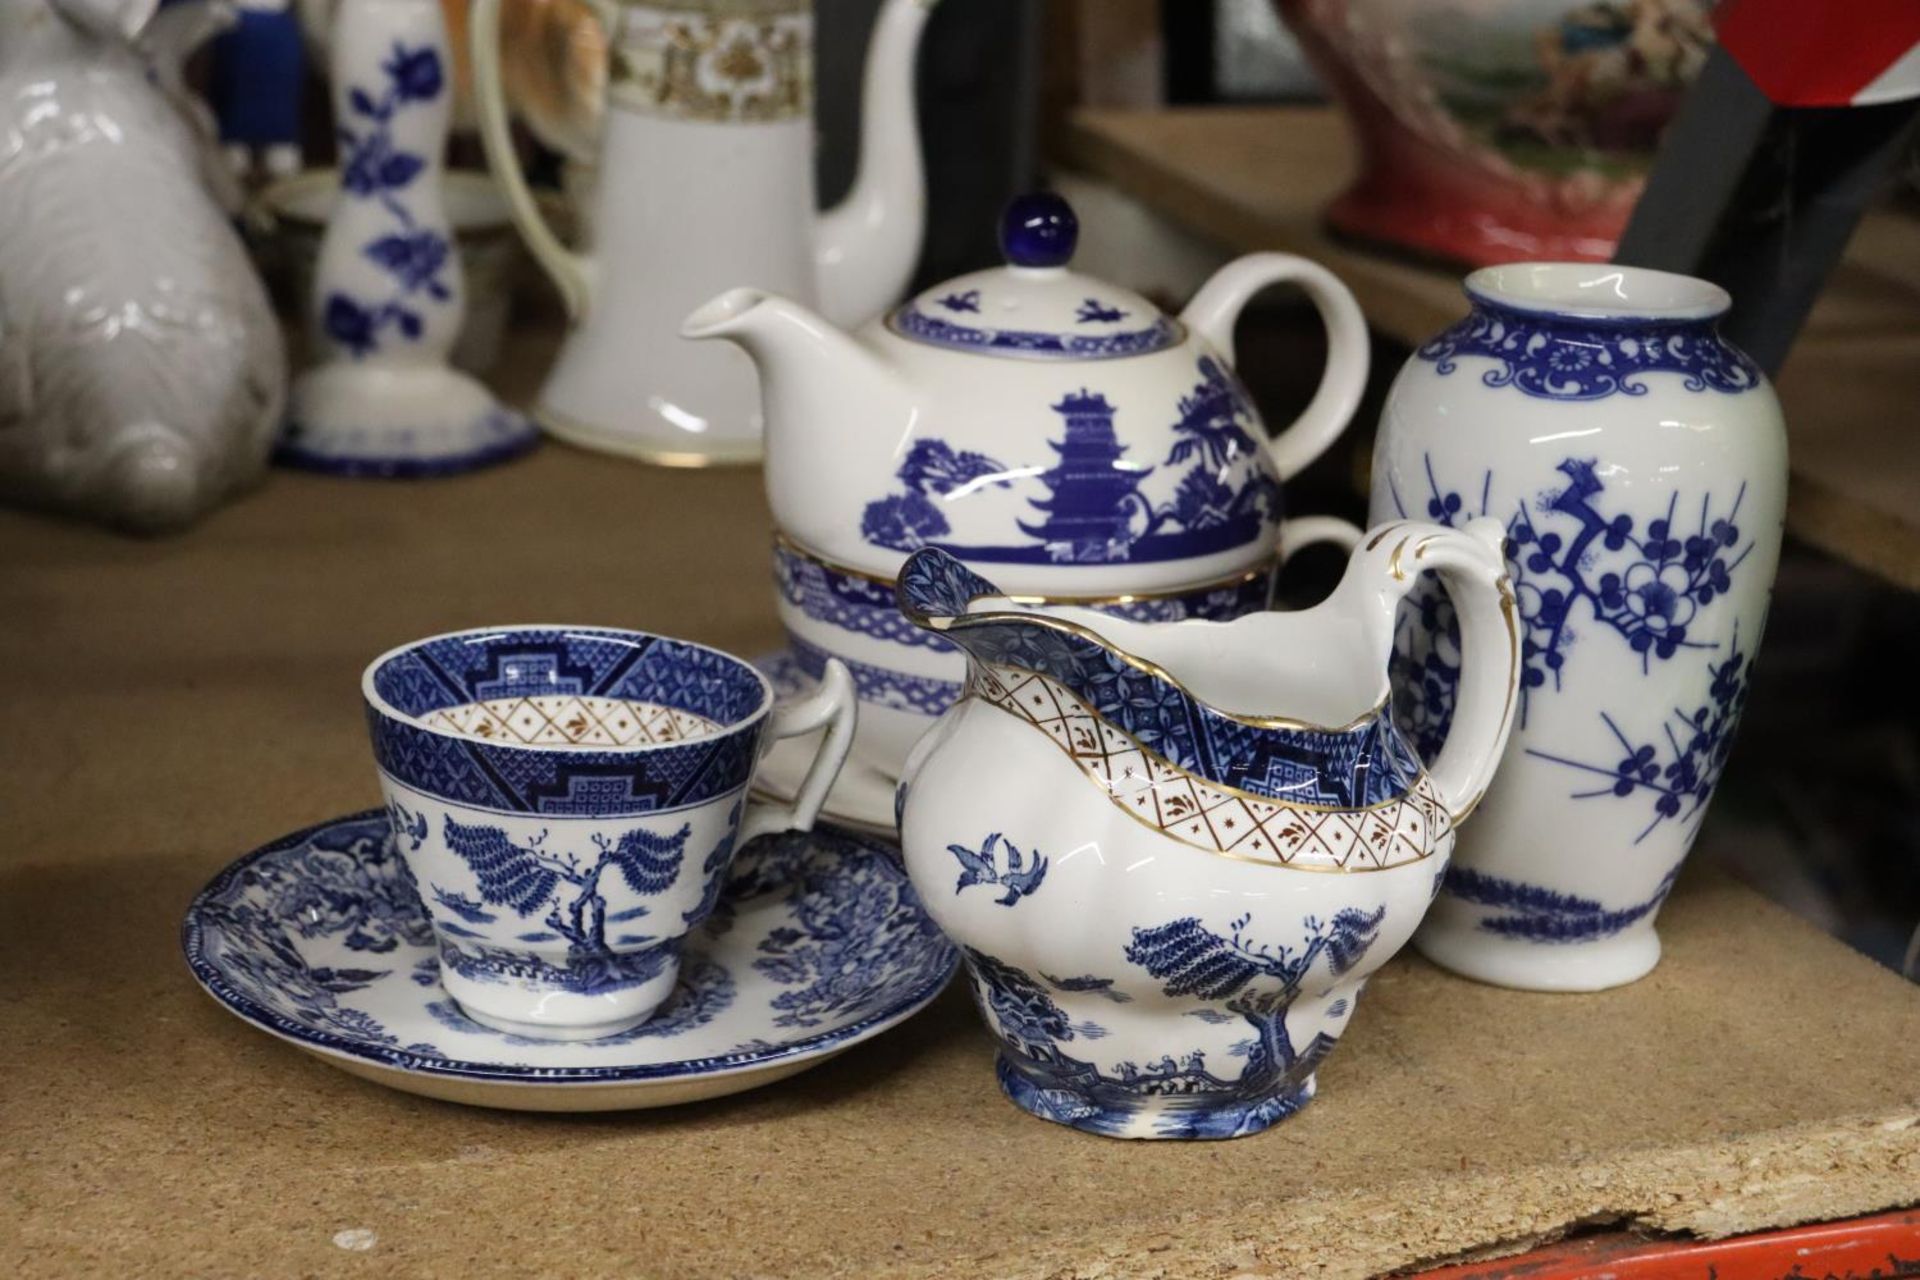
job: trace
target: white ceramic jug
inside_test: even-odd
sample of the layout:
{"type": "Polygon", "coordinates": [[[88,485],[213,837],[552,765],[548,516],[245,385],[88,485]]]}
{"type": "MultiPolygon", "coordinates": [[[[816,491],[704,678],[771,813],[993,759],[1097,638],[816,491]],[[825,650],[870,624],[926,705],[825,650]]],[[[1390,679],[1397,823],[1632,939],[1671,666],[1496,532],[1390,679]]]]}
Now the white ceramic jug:
{"type": "Polygon", "coordinates": [[[888,0],[880,15],[867,61],[859,174],[847,201],[821,216],[815,214],[811,0],[664,0],[659,4],[594,0],[607,29],[611,63],[600,158],[588,222],[597,241],[586,255],[565,248],[543,220],[519,169],[508,132],[499,54],[500,0],[476,0],[472,14],[473,62],[484,144],[528,244],[558,285],[576,324],[533,411],[546,430],[567,441],[670,466],[755,461],[761,453],[759,388],[748,360],[723,346],[692,347],[678,338],[681,317],[724,287],[748,283],[814,303],[837,324],[859,325],[902,291],[918,258],[926,206],[913,91],[913,60],[932,0],[888,0]]]}
{"type": "Polygon", "coordinates": [[[1258,1132],[1295,1111],[1314,1094],[1314,1070],[1345,1029],[1364,980],[1409,939],[1431,900],[1462,822],[1488,783],[1510,729],[1519,656],[1511,589],[1501,561],[1499,523],[1480,520],[1463,531],[1398,521],[1371,531],[1332,596],[1309,611],[1259,613],[1228,622],[1139,623],[1082,609],[1023,606],[937,548],[918,551],[903,567],[898,596],[905,616],[966,650],[967,693],[914,748],[899,789],[904,863],[931,917],[962,949],[977,1001],[1000,1042],[999,1081],[1013,1102],[1045,1119],[1120,1138],[1222,1138],[1258,1132]],[[1387,672],[1399,602],[1425,570],[1441,576],[1460,604],[1462,691],[1453,737],[1427,769],[1390,719],[1387,672]]]}

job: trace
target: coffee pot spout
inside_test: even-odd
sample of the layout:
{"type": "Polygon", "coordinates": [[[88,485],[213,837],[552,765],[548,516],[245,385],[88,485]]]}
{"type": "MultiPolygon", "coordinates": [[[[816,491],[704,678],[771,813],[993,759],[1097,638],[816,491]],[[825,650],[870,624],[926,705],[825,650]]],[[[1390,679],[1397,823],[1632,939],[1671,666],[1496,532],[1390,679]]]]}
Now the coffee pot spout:
{"type": "Polygon", "coordinates": [[[855,183],[845,200],[819,217],[815,234],[817,283],[823,313],[836,324],[851,328],[870,320],[903,292],[918,261],[923,238],[926,204],[925,174],[918,133],[915,94],[915,61],[923,29],[935,0],[886,0],[875,26],[864,71],[861,142],[855,183]]]}

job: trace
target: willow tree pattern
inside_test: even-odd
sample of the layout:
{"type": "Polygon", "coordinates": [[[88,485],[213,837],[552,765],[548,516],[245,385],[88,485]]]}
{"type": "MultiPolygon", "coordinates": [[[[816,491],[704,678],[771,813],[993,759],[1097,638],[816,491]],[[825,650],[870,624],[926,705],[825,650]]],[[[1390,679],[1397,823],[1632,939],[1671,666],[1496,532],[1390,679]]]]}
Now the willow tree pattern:
{"type": "MultiPolygon", "coordinates": [[[[614,955],[607,936],[608,923],[621,923],[647,915],[649,908],[642,904],[611,915],[600,887],[603,876],[612,869],[635,895],[652,896],[668,890],[678,877],[690,828],[687,824],[668,836],[635,827],[613,840],[598,834],[593,836],[594,855],[580,856],[544,847],[546,833],[518,845],[500,827],[464,825],[447,816],[444,831],[446,844],[472,870],[484,904],[510,909],[524,919],[545,907],[545,930],[518,935],[518,941],[533,944],[564,939],[568,945],[569,970],[588,976],[600,966],[611,972],[614,955]]],[[[615,941],[630,947],[652,940],[644,936],[622,936],[615,941]]]]}

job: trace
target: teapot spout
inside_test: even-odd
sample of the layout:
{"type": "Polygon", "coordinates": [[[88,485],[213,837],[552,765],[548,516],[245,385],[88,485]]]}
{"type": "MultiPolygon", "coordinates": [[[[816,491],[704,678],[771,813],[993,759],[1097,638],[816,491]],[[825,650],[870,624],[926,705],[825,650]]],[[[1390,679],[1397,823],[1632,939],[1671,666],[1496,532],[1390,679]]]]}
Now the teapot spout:
{"type": "Polygon", "coordinates": [[[913,416],[917,400],[911,387],[877,354],[812,311],[782,296],[746,287],[731,289],[697,308],[682,323],[680,336],[693,340],[727,340],[742,349],[759,370],[768,471],[780,471],[794,462],[794,475],[805,469],[805,459],[830,457],[849,446],[848,434],[867,423],[891,440],[913,416]]]}
{"type": "Polygon", "coordinates": [[[831,321],[849,328],[865,323],[902,294],[918,261],[923,238],[926,207],[925,177],[917,127],[914,68],[921,35],[934,0],[887,0],[875,26],[865,66],[862,100],[862,131],[856,179],[846,199],[820,216],[815,235],[817,283],[823,312],[831,321]]]}

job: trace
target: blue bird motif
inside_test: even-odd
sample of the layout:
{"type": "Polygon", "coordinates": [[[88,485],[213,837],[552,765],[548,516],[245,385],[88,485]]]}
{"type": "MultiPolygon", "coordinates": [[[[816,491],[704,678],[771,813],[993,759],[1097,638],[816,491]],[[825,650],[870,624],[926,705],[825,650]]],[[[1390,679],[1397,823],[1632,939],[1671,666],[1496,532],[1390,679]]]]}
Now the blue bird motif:
{"type": "Polygon", "coordinates": [[[949,844],[948,849],[955,857],[961,868],[955,891],[956,895],[973,885],[986,885],[1005,888],[1005,896],[995,899],[1000,906],[1014,906],[1021,897],[1038,890],[1047,870],[1047,859],[1035,852],[1030,863],[1012,841],[1005,841],[1005,871],[1000,870],[998,852],[1003,842],[1001,832],[987,834],[978,853],[959,844],[949,844]]]}

